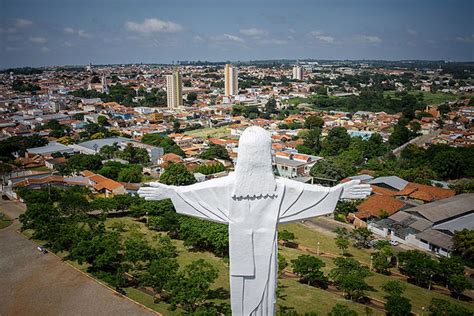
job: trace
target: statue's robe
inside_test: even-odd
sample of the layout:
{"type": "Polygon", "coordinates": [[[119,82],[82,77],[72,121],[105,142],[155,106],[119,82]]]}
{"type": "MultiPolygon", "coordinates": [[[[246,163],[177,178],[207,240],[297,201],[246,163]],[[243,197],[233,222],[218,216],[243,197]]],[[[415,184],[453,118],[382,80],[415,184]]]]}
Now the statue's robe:
{"type": "MultiPolygon", "coordinates": [[[[171,198],[178,213],[229,225],[230,279],[232,312],[234,316],[243,315],[275,315],[275,310],[278,263],[277,265],[277,224],[300,220],[307,218],[328,214],[334,210],[342,191],[342,187],[335,187],[331,188],[306,184],[283,178],[277,178],[275,194],[271,196],[256,196],[244,198],[232,196],[232,192],[234,181],[234,174],[229,176],[182,187],[174,187],[174,193],[171,198]]],[[[258,192],[258,182],[254,191],[258,192]]]]}

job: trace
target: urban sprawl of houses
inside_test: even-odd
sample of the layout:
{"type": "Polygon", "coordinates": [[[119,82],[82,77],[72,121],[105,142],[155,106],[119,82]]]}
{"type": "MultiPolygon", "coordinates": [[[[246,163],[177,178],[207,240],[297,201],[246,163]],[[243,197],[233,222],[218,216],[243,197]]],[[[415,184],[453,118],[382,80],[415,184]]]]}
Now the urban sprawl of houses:
{"type": "MultiPolygon", "coordinates": [[[[38,135],[48,140],[46,144],[14,153],[13,159],[3,171],[3,194],[13,199],[19,198],[15,192],[18,188],[36,189],[46,186],[83,186],[106,197],[123,194],[134,194],[144,182],[158,179],[170,163],[183,163],[190,172],[202,166],[220,163],[225,167],[209,174],[193,172],[198,182],[225,175],[233,169],[238,152],[238,138],[246,127],[256,125],[267,129],[272,135],[276,175],[310,183],[334,184],[335,180],[311,177],[310,169],[324,161],[325,157],[300,151],[308,117],[319,116],[324,122],[320,133],[324,139],[334,127],[344,127],[350,136],[366,139],[377,133],[387,143],[403,112],[369,110],[342,111],[331,107],[318,106],[318,96],[324,96],[325,100],[341,100],[361,96],[372,87],[383,88],[384,96],[401,97],[408,94],[441,97],[440,102],[425,102],[425,109],[416,110],[417,136],[408,142],[426,148],[433,144],[444,144],[454,147],[472,146],[474,139],[474,108],[472,99],[474,87],[468,80],[458,80],[441,66],[432,67],[388,66],[374,65],[370,63],[306,62],[289,64],[202,64],[181,63],[175,66],[141,65],[88,66],[84,67],[57,67],[3,72],[0,76],[0,129],[2,142],[13,137],[38,135]],[[105,154],[112,149],[121,152],[139,150],[148,156],[134,162],[142,165],[142,181],[129,181],[109,178],[93,170],[77,170],[65,172],[64,167],[71,158],[80,154],[100,155],[102,164],[113,161],[125,164],[132,162],[126,155],[105,154]],[[216,145],[226,149],[229,159],[214,157],[207,159],[201,153],[216,145]],[[162,142],[142,142],[150,134],[162,135],[162,142]]],[[[410,182],[395,175],[379,176],[367,168],[342,180],[357,179],[372,186],[373,194],[357,205],[356,210],[347,215],[346,220],[356,226],[366,227],[382,238],[446,256],[453,250],[452,236],[456,230],[474,229],[474,193],[456,194],[448,182],[438,181],[425,184],[410,182]]],[[[395,156],[399,155],[408,144],[392,149],[395,156]]]]}

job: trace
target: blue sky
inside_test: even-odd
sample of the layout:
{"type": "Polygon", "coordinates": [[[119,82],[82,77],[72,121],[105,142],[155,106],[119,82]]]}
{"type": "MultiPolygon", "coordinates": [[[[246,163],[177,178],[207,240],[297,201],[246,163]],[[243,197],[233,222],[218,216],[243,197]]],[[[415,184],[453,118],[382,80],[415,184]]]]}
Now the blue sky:
{"type": "Polygon", "coordinates": [[[144,0],[0,0],[0,67],[35,66],[47,65],[121,63],[168,63],[178,60],[207,60],[214,61],[289,58],[344,59],[423,59],[474,60],[474,0],[457,1],[417,0],[354,0],[350,1],[280,0],[176,0],[172,1],[144,0]]]}

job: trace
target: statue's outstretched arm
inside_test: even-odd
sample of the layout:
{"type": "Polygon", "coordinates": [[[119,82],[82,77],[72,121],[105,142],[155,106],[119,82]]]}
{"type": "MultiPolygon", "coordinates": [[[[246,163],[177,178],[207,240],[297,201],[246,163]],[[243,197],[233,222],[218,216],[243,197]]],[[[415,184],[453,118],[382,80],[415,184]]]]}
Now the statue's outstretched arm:
{"type": "Polygon", "coordinates": [[[340,199],[362,199],[370,195],[372,190],[370,184],[362,184],[361,185],[360,180],[353,180],[337,185],[343,188],[342,193],[340,199]]]}
{"type": "Polygon", "coordinates": [[[226,197],[227,183],[226,178],[221,178],[207,181],[186,186],[173,186],[167,185],[157,182],[148,183],[148,187],[143,187],[139,189],[138,194],[147,200],[158,200],[171,199],[175,208],[178,213],[195,217],[220,223],[229,223],[227,201],[226,197]]]}
{"type": "Polygon", "coordinates": [[[145,200],[159,200],[170,199],[176,194],[175,187],[157,182],[153,182],[146,184],[149,186],[141,187],[137,192],[139,196],[145,198],[145,200]]]}
{"type": "Polygon", "coordinates": [[[330,214],[334,211],[338,200],[343,199],[359,199],[364,198],[371,193],[370,185],[360,184],[360,180],[354,180],[331,187],[325,187],[317,185],[305,184],[291,180],[285,179],[285,194],[280,215],[280,223],[302,220],[308,218],[330,214]]]}

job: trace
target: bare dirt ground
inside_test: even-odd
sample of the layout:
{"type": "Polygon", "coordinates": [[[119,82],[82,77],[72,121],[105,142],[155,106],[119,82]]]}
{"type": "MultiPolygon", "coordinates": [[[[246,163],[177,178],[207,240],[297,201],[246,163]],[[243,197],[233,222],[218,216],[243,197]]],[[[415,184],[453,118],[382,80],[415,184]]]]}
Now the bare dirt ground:
{"type": "MultiPolygon", "coordinates": [[[[17,232],[21,224],[15,219],[13,224],[0,231],[0,316],[13,315],[17,316],[24,315],[150,315],[156,315],[151,311],[118,294],[71,267],[52,254],[42,254],[36,249],[37,245],[17,232]]],[[[24,207],[16,202],[6,201],[0,201],[0,210],[12,218],[16,218],[24,211],[24,207]]]]}

